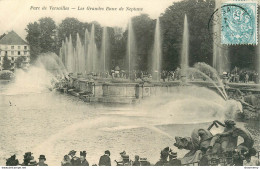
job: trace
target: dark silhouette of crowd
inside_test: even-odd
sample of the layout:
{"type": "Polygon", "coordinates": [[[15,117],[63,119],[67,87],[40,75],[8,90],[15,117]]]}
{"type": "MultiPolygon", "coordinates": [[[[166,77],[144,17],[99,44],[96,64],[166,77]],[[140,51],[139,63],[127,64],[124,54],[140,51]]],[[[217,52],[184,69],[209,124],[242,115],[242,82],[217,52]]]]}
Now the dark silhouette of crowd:
{"type": "Polygon", "coordinates": [[[45,162],[46,160],[45,155],[40,155],[38,159],[38,163],[34,158],[33,153],[29,152],[26,152],[24,155],[23,163],[21,164],[20,164],[18,159],[16,159],[16,155],[12,155],[11,157],[6,160],[6,166],[19,166],[17,165],[26,166],[48,166],[45,162]]]}
{"type": "MultiPolygon", "coordinates": [[[[23,162],[21,165],[18,160],[17,158],[16,160],[16,155],[12,155],[11,157],[6,160],[6,166],[20,166],[18,165],[25,166],[49,166],[45,163],[46,159],[45,155],[40,155],[37,162],[34,158],[33,153],[29,152],[26,152],[24,156],[23,162]]],[[[76,152],[75,150],[71,150],[68,154],[64,156],[63,160],[61,162],[61,166],[89,166],[89,164],[86,158],[87,152],[85,151],[80,151],[80,157],[76,157],[76,152]]],[[[154,165],[157,166],[181,166],[181,162],[177,157],[177,152],[173,152],[168,146],[161,151],[160,156],[160,160],[154,165]]],[[[140,158],[139,155],[135,155],[135,158],[133,162],[124,150],[123,152],[119,153],[120,155],[120,160],[113,160],[115,161],[117,166],[151,166],[151,163],[146,159],[148,158],[140,158]]],[[[100,158],[98,164],[94,164],[91,166],[111,166],[110,151],[106,150],[102,156],[100,158]]]]}

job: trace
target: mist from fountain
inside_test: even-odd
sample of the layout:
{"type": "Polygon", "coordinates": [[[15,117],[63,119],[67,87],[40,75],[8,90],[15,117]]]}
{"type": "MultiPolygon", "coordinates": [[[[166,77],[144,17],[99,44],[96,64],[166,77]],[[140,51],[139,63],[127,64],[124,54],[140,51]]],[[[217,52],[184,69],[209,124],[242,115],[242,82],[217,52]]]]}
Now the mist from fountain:
{"type": "Polygon", "coordinates": [[[200,62],[199,62],[195,64],[194,67],[195,68],[200,71],[204,73],[205,71],[205,75],[208,74],[207,76],[211,79],[213,83],[217,83],[216,82],[218,83],[216,84],[221,91],[222,91],[224,99],[227,100],[228,98],[228,96],[225,90],[225,89],[224,85],[222,81],[218,75],[218,72],[214,68],[207,64],[203,62],[204,63],[200,62]]]}
{"type": "Polygon", "coordinates": [[[135,62],[136,60],[135,56],[136,54],[135,39],[132,23],[132,19],[130,18],[128,25],[128,31],[127,48],[127,57],[126,59],[128,64],[127,68],[128,66],[128,70],[129,74],[133,69],[134,71],[135,66],[135,62]]]}
{"type": "Polygon", "coordinates": [[[188,23],[186,14],[185,13],[184,21],[184,25],[183,38],[182,43],[181,60],[181,75],[182,77],[186,77],[186,70],[189,66],[189,38],[188,23]]]}
{"type": "Polygon", "coordinates": [[[156,22],[156,26],[154,38],[154,43],[152,57],[153,57],[152,60],[152,70],[153,76],[152,74],[153,80],[158,81],[160,81],[161,67],[161,61],[162,57],[161,48],[161,37],[160,32],[161,34],[160,28],[160,24],[159,17],[156,22]]]}
{"type": "Polygon", "coordinates": [[[197,74],[201,75],[214,85],[214,86],[219,92],[224,99],[227,100],[228,98],[224,89],[223,92],[212,79],[207,75],[201,71],[199,69],[190,67],[191,68],[187,68],[186,71],[187,74],[186,75],[190,73],[192,73],[194,76],[194,73],[199,73],[197,74]]]}

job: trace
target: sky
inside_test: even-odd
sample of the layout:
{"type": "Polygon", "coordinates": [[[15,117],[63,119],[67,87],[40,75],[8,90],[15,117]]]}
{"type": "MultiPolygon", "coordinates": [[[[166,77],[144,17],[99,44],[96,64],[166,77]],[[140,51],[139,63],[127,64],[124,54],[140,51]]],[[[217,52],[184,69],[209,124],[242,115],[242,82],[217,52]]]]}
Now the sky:
{"type": "Polygon", "coordinates": [[[37,21],[40,17],[49,17],[53,18],[57,25],[62,22],[61,21],[67,17],[74,17],[83,22],[90,22],[95,21],[99,22],[103,26],[116,26],[125,28],[130,17],[138,15],[142,13],[147,13],[153,20],[160,16],[160,14],[164,12],[166,8],[173,4],[172,3],[180,0],[0,0],[0,35],[9,31],[13,30],[17,33],[25,40],[26,34],[25,28],[27,24],[31,22],[37,21]],[[94,11],[86,10],[87,7],[100,7],[105,9],[105,11],[94,11]],[[69,7],[70,10],[50,10],[50,6],[57,7],[69,7]],[[133,8],[143,8],[142,11],[126,11],[126,7],[133,8]],[[117,8],[117,11],[107,11],[106,9],[107,7],[112,8],[117,8]],[[120,6],[124,8],[124,11],[119,11],[120,6]],[[43,6],[47,6],[47,10],[42,10],[43,6]],[[84,7],[84,10],[78,10],[79,6],[80,8],[84,7]]]}

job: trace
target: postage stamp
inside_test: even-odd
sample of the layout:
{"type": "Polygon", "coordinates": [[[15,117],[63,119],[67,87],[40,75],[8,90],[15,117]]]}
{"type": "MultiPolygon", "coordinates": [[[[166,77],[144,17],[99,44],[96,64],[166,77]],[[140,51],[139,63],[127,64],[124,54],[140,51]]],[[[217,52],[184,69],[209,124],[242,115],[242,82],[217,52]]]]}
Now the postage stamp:
{"type": "Polygon", "coordinates": [[[231,1],[233,2],[222,3],[221,8],[221,43],[227,45],[256,45],[258,44],[257,13],[257,2],[251,1],[231,1]]]}

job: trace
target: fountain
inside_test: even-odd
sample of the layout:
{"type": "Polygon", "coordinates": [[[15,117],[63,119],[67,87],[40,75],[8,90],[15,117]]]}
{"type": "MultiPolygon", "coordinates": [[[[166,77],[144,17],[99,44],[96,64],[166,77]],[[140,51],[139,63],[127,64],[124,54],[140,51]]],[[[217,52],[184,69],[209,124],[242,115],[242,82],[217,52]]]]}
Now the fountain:
{"type": "Polygon", "coordinates": [[[130,18],[128,25],[128,32],[127,49],[127,60],[126,58],[128,65],[128,70],[130,76],[131,70],[132,72],[135,67],[135,54],[136,56],[135,40],[134,33],[132,25],[132,19],[130,18]]]}
{"type": "Polygon", "coordinates": [[[87,63],[87,68],[88,72],[96,72],[97,70],[97,52],[95,40],[95,27],[93,23],[92,26],[90,36],[90,38],[88,46],[88,51],[87,56],[88,54],[87,63]]]}
{"type": "Polygon", "coordinates": [[[215,10],[217,10],[214,16],[215,25],[214,23],[213,26],[213,33],[217,35],[213,37],[213,66],[217,71],[217,72],[221,74],[225,71],[228,71],[230,66],[229,64],[228,53],[228,48],[222,45],[221,44],[221,26],[220,22],[221,18],[221,2],[220,2],[216,0],[215,3],[215,10]]]}
{"type": "Polygon", "coordinates": [[[67,42],[67,56],[66,67],[69,73],[73,73],[75,70],[74,71],[74,67],[73,65],[74,61],[73,58],[74,60],[74,56],[73,47],[71,34],[67,42]]]}
{"type": "Polygon", "coordinates": [[[76,51],[77,60],[76,64],[77,68],[77,72],[80,73],[84,73],[85,71],[85,58],[84,51],[84,47],[81,43],[81,40],[79,34],[77,33],[76,51]]]}
{"type": "Polygon", "coordinates": [[[85,69],[83,73],[87,73],[89,67],[87,66],[89,66],[88,63],[88,49],[90,38],[88,29],[86,29],[85,32],[84,47],[84,51],[85,59],[84,57],[85,63],[84,61],[85,67],[85,69]]]}
{"type": "Polygon", "coordinates": [[[65,41],[66,42],[62,41],[62,45],[60,51],[60,58],[61,56],[63,62],[69,73],[75,73],[84,74],[88,72],[93,72],[98,70],[97,51],[95,41],[95,32],[94,23],[92,26],[91,32],[91,36],[89,36],[89,33],[87,29],[85,31],[84,44],[82,44],[82,41],[79,35],[79,33],[77,33],[76,38],[76,44],[74,48],[72,41],[72,37],[70,34],[69,38],[65,37],[65,41]]]}
{"type": "MultiPolygon", "coordinates": [[[[257,56],[256,61],[257,65],[256,63],[256,68],[258,75],[257,79],[258,78],[257,80],[256,80],[259,85],[260,81],[259,78],[260,80],[260,45],[258,42],[257,49],[257,56]]],[[[258,34],[260,31],[260,26],[258,26],[258,34]]],[[[260,38],[259,34],[258,36],[258,40],[260,38]]],[[[260,87],[260,86],[258,87],[259,89],[260,87]]],[[[259,19],[260,21],[260,18],[258,18],[259,19]]]]}
{"type": "Polygon", "coordinates": [[[181,61],[181,78],[184,83],[186,80],[186,71],[189,66],[189,38],[188,23],[186,13],[184,19],[184,24],[183,39],[182,44],[181,61]]]}
{"type": "Polygon", "coordinates": [[[102,41],[101,54],[101,67],[100,71],[105,72],[109,70],[108,62],[109,60],[109,50],[108,52],[109,48],[109,36],[107,34],[107,27],[103,27],[102,41]]]}
{"type": "Polygon", "coordinates": [[[153,55],[152,64],[152,70],[153,76],[152,74],[153,80],[158,81],[160,81],[161,65],[161,61],[162,57],[161,50],[161,45],[160,28],[160,24],[159,17],[156,22],[156,26],[154,38],[154,43],[153,52],[152,57],[153,55]]]}

